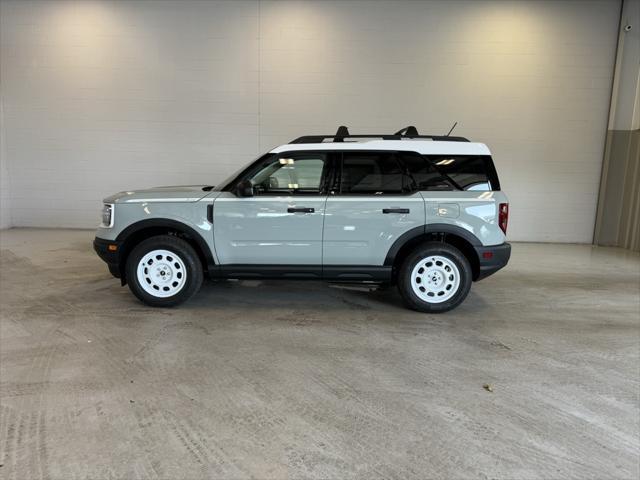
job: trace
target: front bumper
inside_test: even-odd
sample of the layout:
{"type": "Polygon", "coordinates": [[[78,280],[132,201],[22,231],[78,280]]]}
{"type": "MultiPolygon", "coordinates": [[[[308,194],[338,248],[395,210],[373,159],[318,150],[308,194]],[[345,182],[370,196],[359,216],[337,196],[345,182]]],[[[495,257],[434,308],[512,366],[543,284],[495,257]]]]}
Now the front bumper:
{"type": "Polygon", "coordinates": [[[93,242],[94,249],[98,255],[108,266],[110,272],[114,277],[119,278],[121,277],[120,266],[120,245],[117,241],[103,239],[98,237],[96,237],[93,242]]]}
{"type": "Polygon", "coordinates": [[[476,252],[479,260],[479,270],[475,281],[480,280],[489,276],[506,266],[510,258],[511,252],[511,245],[506,242],[500,245],[492,246],[475,247],[476,252]]]}

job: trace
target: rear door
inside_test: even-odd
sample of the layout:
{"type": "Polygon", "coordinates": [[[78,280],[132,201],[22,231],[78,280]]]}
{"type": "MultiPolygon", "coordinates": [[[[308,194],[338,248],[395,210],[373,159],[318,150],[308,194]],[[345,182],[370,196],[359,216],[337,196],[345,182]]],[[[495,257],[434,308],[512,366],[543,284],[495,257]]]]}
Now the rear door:
{"type": "Polygon", "coordinates": [[[400,162],[396,152],[384,151],[343,151],[337,170],[338,180],[326,201],[323,241],[323,266],[344,266],[355,265],[382,266],[392,244],[403,234],[414,228],[423,228],[425,223],[425,205],[422,196],[414,189],[413,182],[400,162]]]}

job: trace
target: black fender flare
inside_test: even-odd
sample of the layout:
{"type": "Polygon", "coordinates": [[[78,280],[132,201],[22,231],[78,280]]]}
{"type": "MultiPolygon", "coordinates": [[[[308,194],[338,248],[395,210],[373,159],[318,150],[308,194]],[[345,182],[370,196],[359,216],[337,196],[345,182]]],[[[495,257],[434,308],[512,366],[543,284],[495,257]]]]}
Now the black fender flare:
{"type": "Polygon", "coordinates": [[[418,237],[431,233],[438,233],[453,234],[462,238],[468,242],[474,247],[481,247],[482,244],[478,238],[466,229],[455,225],[440,223],[434,223],[412,228],[397,238],[388,251],[384,264],[386,266],[393,266],[397,255],[406,243],[418,237]]]}
{"type": "Polygon", "coordinates": [[[167,228],[172,229],[186,233],[191,238],[195,241],[203,255],[206,262],[205,266],[209,269],[216,264],[210,248],[201,234],[187,224],[174,220],[166,218],[153,218],[139,221],[128,226],[117,235],[116,241],[119,245],[123,245],[130,236],[146,228],[167,228]]]}

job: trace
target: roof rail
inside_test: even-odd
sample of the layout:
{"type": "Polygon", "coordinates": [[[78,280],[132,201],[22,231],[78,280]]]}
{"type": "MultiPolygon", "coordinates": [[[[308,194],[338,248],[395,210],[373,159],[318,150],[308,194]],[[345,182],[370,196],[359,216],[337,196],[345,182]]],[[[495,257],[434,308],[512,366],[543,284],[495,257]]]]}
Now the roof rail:
{"type": "Polygon", "coordinates": [[[334,142],[341,142],[345,141],[343,140],[345,136],[349,136],[349,132],[347,127],[345,126],[340,126],[337,131],[334,140],[334,142]]]}
{"type": "Polygon", "coordinates": [[[467,138],[458,136],[440,135],[419,135],[415,126],[408,126],[400,130],[394,134],[361,134],[351,135],[346,126],[340,126],[335,135],[308,135],[299,137],[288,143],[293,144],[324,143],[325,140],[332,139],[331,142],[344,142],[345,139],[360,139],[369,138],[387,140],[418,139],[429,139],[437,141],[470,142],[467,138]]]}
{"type": "Polygon", "coordinates": [[[417,130],[415,126],[408,126],[404,128],[395,133],[395,135],[401,135],[413,137],[419,135],[417,130]]]}

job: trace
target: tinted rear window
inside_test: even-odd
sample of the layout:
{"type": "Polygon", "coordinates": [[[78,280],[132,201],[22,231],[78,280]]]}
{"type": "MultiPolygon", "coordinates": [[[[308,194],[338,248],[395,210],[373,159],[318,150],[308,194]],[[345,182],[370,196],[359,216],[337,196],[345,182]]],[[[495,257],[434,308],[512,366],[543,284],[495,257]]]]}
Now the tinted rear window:
{"type": "Polygon", "coordinates": [[[406,184],[406,176],[394,152],[344,152],[343,157],[341,177],[341,193],[352,194],[383,194],[402,193],[406,184]]]}
{"type": "Polygon", "coordinates": [[[427,155],[403,154],[403,161],[416,183],[419,190],[435,191],[450,190],[486,191],[501,190],[492,160],[490,156],[427,155]]]}

